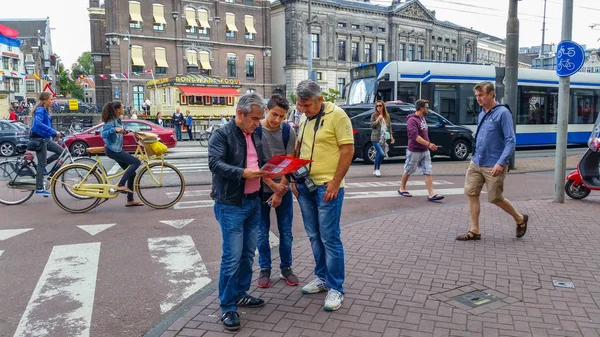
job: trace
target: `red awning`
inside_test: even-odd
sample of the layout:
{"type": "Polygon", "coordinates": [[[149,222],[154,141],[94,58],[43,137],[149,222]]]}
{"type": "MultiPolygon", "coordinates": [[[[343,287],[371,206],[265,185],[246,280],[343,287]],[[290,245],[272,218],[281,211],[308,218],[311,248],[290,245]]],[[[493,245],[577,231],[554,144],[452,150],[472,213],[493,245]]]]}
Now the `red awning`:
{"type": "Polygon", "coordinates": [[[213,96],[217,97],[226,96],[238,96],[241,94],[234,88],[205,87],[185,86],[180,86],[178,87],[185,95],[194,96],[213,96]]]}

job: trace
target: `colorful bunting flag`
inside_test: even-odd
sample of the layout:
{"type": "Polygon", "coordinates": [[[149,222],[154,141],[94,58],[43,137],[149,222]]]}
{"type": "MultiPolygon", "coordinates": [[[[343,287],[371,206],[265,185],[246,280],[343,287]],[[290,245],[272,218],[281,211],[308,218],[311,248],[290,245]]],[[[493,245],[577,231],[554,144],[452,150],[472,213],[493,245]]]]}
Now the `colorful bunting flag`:
{"type": "Polygon", "coordinates": [[[103,74],[101,74],[100,77],[104,80],[108,79],[107,78],[107,76],[103,74]]]}
{"type": "Polygon", "coordinates": [[[152,73],[152,70],[150,69],[146,70],[145,69],[145,73],[152,73]]]}
{"type": "Polygon", "coordinates": [[[111,79],[117,79],[117,75],[115,74],[110,74],[111,79]]]}
{"type": "Polygon", "coordinates": [[[13,71],[12,70],[11,75],[15,76],[19,76],[19,74],[13,71]]]}
{"type": "Polygon", "coordinates": [[[120,74],[122,75],[122,76],[127,79],[128,78],[129,78],[128,74],[124,72],[120,74]]]}
{"type": "Polygon", "coordinates": [[[34,78],[38,80],[40,80],[40,78],[38,74],[33,74],[34,78]]]}
{"type": "Polygon", "coordinates": [[[20,47],[20,42],[17,38],[19,32],[9,27],[2,25],[0,25],[0,44],[4,44],[13,47],[20,47]]]}

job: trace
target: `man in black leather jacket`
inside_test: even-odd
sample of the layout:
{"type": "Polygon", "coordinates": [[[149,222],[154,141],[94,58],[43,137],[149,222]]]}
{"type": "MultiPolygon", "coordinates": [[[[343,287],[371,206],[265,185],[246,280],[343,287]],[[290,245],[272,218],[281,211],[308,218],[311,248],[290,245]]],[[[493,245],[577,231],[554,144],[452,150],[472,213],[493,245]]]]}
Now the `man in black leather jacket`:
{"type": "Polygon", "coordinates": [[[264,306],[264,301],[248,295],[252,277],[252,265],[257,245],[258,231],[261,220],[260,178],[265,174],[260,168],[265,162],[260,136],[255,131],[264,115],[264,107],[263,98],[254,92],[240,97],[237,105],[235,119],[216,130],[209,140],[208,156],[209,166],[212,173],[212,190],[211,197],[215,200],[214,213],[222,231],[223,248],[218,287],[223,324],[227,330],[237,330],[241,327],[237,310],[238,306],[259,307],[264,306]]]}

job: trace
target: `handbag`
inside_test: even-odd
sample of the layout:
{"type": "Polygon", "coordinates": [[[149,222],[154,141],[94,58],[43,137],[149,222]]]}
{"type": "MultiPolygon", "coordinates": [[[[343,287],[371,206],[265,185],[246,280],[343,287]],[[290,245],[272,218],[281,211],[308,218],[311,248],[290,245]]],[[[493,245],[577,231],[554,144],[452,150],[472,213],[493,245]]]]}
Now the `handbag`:
{"type": "Polygon", "coordinates": [[[41,151],[44,143],[43,144],[43,139],[30,138],[29,142],[27,144],[27,150],[30,151],[41,151]]]}
{"type": "Polygon", "coordinates": [[[391,135],[390,132],[386,131],[385,134],[385,138],[386,140],[390,140],[391,139],[391,135]]]}

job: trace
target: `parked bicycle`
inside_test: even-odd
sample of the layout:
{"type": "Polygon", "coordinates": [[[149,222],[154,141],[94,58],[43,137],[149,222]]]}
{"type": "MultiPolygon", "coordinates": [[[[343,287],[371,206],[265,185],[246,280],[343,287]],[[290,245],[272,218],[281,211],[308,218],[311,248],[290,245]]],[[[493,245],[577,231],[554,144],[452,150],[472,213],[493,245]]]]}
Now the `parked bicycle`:
{"type": "MultiPolygon", "coordinates": [[[[30,152],[26,152],[15,160],[6,160],[0,164],[0,204],[9,205],[17,205],[26,202],[34,193],[36,189],[36,171],[38,167],[34,160],[34,153],[30,152]]],[[[73,158],[65,143],[66,139],[59,139],[58,143],[63,149],[62,153],[54,163],[50,171],[45,175],[44,188],[47,189],[51,178],[65,163],[69,164],[76,163],[86,165],[92,165],[96,162],[90,158],[83,157],[73,158]]]]}
{"type": "Polygon", "coordinates": [[[208,144],[209,140],[213,133],[216,128],[215,129],[215,125],[211,125],[203,132],[202,132],[198,138],[198,140],[201,146],[204,147],[208,147],[208,144]]]}
{"type": "MultiPolygon", "coordinates": [[[[125,170],[113,175],[109,175],[100,160],[98,155],[104,151],[105,147],[93,147],[86,150],[90,154],[96,155],[96,162],[91,166],[78,163],[71,164],[63,167],[52,177],[51,184],[52,197],[58,206],[69,213],[84,213],[96,207],[107,200],[115,198],[120,194],[116,189],[117,185],[111,182],[124,174],[125,170]]],[[[183,196],[185,189],[185,181],[182,173],[173,165],[164,161],[164,153],[157,153],[150,147],[150,143],[158,140],[155,134],[144,132],[135,132],[134,136],[138,145],[134,155],[139,158],[142,163],[141,168],[137,171],[134,182],[134,191],[142,202],[148,206],[157,209],[169,208],[176,204],[183,196]]]]}

